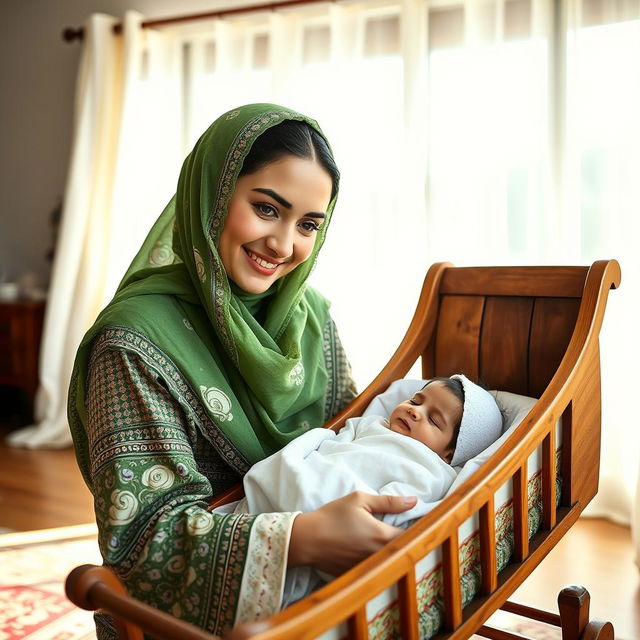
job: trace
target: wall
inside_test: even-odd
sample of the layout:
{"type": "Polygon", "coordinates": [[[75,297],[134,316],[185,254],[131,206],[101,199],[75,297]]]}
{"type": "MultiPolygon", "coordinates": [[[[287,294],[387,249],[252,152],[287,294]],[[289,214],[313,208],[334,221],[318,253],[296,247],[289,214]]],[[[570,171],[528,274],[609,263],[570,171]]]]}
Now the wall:
{"type": "Polygon", "coordinates": [[[134,9],[151,18],[209,11],[239,3],[216,0],[183,0],[179,3],[168,0],[39,0],[1,0],[0,6],[0,282],[19,278],[24,272],[35,272],[43,282],[48,281],[50,266],[45,256],[52,243],[52,235],[49,223],[50,214],[63,194],[68,166],[72,137],[75,78],[81,50],[81,42],[67,43],[60,37],[64,28],[81,26],[90,13],[101,12],[120,17],[126,9],[134,9]]]}

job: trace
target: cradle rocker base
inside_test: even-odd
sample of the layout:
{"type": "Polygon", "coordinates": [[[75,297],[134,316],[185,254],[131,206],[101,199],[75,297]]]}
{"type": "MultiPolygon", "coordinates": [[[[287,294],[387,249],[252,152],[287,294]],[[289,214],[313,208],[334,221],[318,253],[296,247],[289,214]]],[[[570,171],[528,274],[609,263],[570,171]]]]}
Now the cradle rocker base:
{"type": "MultiPolygon", "coordinates": [[[[76,568],[67,577],[65,588],[67,597],[80,608],[87,610],[102,610],[111,614],[120,640],[143,640],[143,630],[159,640],[223,640],[218,636],[214,636],[130,597],[122,584],[110,570],[104,567],[87,564],[76,568]]],[[[585,587],[577,585],[571,585],[562,589],[558,597],[559,614],[508,601],[501,606],[501,610],[526,618],[562,628],[562,640],[615,640],[614,629],[611,622],[596,619],[589,621],[590,594],[585,587]]],[[[479,636],[493,640],[531,640],[528,636],[484,625],[474,632],[479,636]]],[[[231,640],[237,635],[233,630],[224,637],[231,640]]]]}
{"type": "MultiPolygon", "coordinates": [[[[499,609],[519,616],[561,628],[562,632],[562,640],[614,640],[614,628],[610,622],[597,619],[589,621],[590,594],[585,587],[578,585],[571,585],[562,589],[558,597],[559,615],[551,612],[508,601],[499,609]]],[[[476,635],[493,640],[524,640],[525,636],[484,625],[476,631],[476,635]]]]}

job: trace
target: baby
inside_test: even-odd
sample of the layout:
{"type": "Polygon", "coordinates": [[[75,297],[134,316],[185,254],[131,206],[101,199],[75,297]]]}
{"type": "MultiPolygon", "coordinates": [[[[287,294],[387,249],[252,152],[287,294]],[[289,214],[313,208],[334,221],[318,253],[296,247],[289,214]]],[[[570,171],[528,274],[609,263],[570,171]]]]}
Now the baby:
{"type": "MultiPolygon", "coordinates": [[[[234,512],[250,513],[312,511],[333,500],[357,490],[375,494],[418,496],[418,503],[411,510],[398,514],[387,514],[380,516],[388,524],[404,527],[433,508],[434,503],[442,499],[456,477],[455,467],[460,467],[495,441],[502,433],[502,417],[493,395],[460,373],[448,378],[434,378],[409,399],[396,406],[388,418],[374,415],[349,419],[339,433],[323,428],[313,429],[292,441],[280,451],[253,466],[243,479],[246,498],[238,503],[234,512]]],[[[315,572],[305,568],[288,571],[283,607],[309,593],[321,584],[322,578],[315,572]]]]}

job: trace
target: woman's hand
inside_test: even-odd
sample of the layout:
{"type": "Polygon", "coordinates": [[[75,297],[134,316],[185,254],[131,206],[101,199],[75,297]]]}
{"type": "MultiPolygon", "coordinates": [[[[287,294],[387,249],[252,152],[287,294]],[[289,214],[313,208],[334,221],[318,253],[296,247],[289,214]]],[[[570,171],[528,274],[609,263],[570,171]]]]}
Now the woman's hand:
{"type": "Polygon", "coordinates": [[[401,513],[413,507],[417,501],[416,497],[373,495],[361,492],[354,492],[344,497],[328,503],[316,511],[299,515],[294,520],[289,547],[288,566],[310,566],[333,575],[339,575],[382,547],[386,543],[403,531],[374,518],[373,513],[401,513]]]}

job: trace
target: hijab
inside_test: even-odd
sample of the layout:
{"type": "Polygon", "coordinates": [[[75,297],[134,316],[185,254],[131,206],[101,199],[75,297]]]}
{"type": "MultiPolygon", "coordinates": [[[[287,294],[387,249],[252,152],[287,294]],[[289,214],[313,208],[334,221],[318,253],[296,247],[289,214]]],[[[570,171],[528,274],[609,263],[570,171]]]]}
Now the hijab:
{"type": "Polygon", "coordinates": [[[261,294],[246,293],[229,280],[217,249],[231,197],[244,160],[256,139],[269,128],[289,119],[306,122],[323,136],[317,122],[286,108],[269,104],[251,104],[229,111],[217,119],[201,137],[183,164],[175,194],[152,228],[125,275],[115,295],[84,338],[78,351],[71,380],[69,414],[71,429],[77,444],[86,426],[85,395],[92,341],[107,328],[120,331],[119,347],[139,354],[159,375],[167,375],[166,358],[178,368],[182,380],[170,385],[173,395],[185,383],[199,399],[217,433],[203,433],[211,442],[222,437],[237,457],[233,466],[248,466],[274,452],[311,427],[323,425],[327,375],[323,345],[323,331],[328,319],[328,301],[306,284],[324,239],[336,198],[330,202],[325,223],[319,228],[311,256],[261,294]]]}

